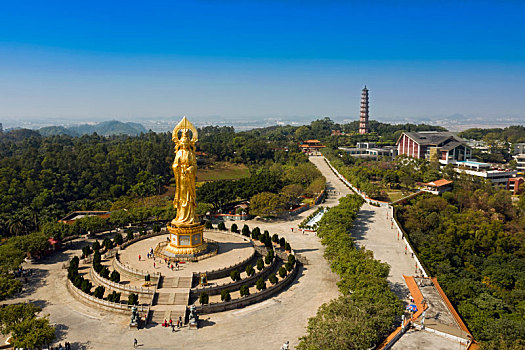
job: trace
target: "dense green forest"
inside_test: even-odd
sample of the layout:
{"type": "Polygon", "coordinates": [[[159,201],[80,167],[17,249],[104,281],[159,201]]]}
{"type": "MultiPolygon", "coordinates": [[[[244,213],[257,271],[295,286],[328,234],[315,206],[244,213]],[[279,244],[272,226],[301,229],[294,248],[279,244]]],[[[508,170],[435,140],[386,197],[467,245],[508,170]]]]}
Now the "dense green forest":
{"type": "Polygon", "coordinates": [[[427,195],[417,197],[398,209],[398,218],[404,227],[424,264],[429,270],[430,274],[437,277],[448,297],[457,309],[476,339],[483,342],[486,349],[502,349],[514,345],[516,349],[525,344],[525,231],[525,195],[521,197],[516,206],[512,204],[510,193],[487,184],[456,180],[454,192],[444,193],[442,197],[427,195]]]}
{"type": "Polygon", "coordinates": [[[504,142],[514,143],[525,142],[525,127],[521,125],[516,126],[511,126],[504,128],[471,128],[463,131],[459,133],[459,136],[466,139],[483,140],[490,144],[494,143],[495,141],[504,142]]]}

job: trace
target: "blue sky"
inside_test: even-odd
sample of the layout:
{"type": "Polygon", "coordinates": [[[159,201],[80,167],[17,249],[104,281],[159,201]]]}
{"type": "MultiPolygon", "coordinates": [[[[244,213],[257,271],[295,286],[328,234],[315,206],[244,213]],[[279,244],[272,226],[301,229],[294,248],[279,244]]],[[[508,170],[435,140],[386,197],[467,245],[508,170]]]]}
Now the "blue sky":
{"type": "Polygon", "coordinates": [[[59,118],[84,119],[135,119],[186,115],[190,117],[218,116],[224,118],[344,116],[353,117],[358,115],[360,89],[366,84],[370,89],[372,119],[385,120],[396,118],[431,118],[459,113],[467,116],[488,118],[511,117],[525,118],[525,3],[520,1],[338,1],[334,0],[232,1],[104,1],[75,2],[67,1],[14,1],[3,3],[0,12],[0,119],[59,118]]]}

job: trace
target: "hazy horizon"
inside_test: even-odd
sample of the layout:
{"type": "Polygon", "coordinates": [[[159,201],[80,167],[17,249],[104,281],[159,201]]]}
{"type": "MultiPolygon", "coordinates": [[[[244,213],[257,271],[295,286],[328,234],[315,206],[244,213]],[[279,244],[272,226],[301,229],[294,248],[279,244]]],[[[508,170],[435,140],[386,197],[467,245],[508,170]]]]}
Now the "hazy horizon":
{"type": "Polygon", "coordinates": [[[360,90],[366,84],[370,90],[370,118],[386,122],[444,122],[457,123],[488,122],[516,124],[525,119],[525,25],[521,19],[525,3],[486,1],[423,3],[408,0],[397,3],[329,1],[251,2],[202,0],[179,3],[158,3],[148,5],[124,2],[92,2],[84,4],[41,3],[35,1],[6,3],[0,16],[0,121],[7,125],[12,121],[23,124],[29,121],[90,121],[117,120],[143,122],[173,118],[183,115],[200,120],[253,120],[271,118],[285,120],[310,120],[325,116],[333,118],[358,118],[360,90]]]}

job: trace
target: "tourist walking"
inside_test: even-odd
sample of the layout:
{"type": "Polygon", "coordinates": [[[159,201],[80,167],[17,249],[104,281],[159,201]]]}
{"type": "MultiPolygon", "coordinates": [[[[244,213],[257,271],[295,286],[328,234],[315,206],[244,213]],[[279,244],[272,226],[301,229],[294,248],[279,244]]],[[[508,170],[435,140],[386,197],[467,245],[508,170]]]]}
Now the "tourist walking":
{"type": "Polygon", "coordinates": [[[135,349],[138,344],[138,342],[136,338],[134,338],[134,344],[133,345],[135,349]]]}
{"type": "Polygon", "coordinates": [[[139,262],[141,259],[141,255],[139,255],[138,258],[139,262]]]}

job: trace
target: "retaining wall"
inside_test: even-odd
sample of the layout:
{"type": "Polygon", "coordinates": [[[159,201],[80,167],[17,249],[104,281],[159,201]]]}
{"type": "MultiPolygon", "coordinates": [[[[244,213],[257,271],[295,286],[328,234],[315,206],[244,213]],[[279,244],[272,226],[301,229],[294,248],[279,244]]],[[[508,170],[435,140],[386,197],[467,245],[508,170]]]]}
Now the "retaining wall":
{"type": "MultiPolygon", "coordinates": [[[[100,299],[86,293],[75,287],[69,279],[67,279],[67,288],[76,299],[88,305],[93,306],[109,311],[125,314],[130,314],[132,305],[123,304],[110,302],[106,300],[100,299]]],[[[140,313],[149,313],[150,305],[137,305],[137,308],[140,313]]]]}

